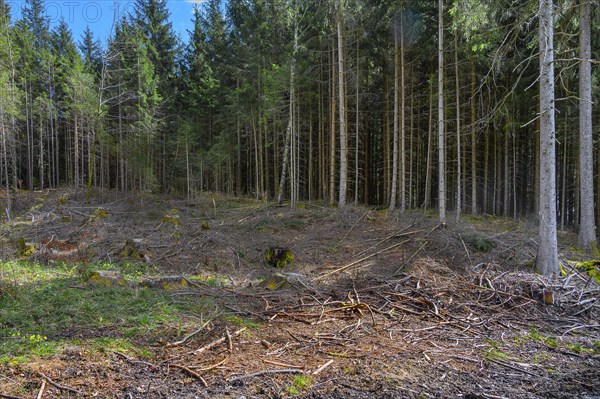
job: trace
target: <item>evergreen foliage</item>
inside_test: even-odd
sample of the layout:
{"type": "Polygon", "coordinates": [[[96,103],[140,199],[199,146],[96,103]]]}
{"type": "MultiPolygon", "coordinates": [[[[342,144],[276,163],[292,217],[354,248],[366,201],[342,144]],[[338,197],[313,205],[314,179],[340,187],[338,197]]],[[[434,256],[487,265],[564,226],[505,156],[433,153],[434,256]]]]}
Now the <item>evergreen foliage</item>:
{"type": "MultiPolygon", "coordinates": [[[[437,180],[437,112],[434,99],[437,94],[438,3],[429,1],[345,0],[336,12],[336,1],[274,0],[209,0],[195,7],[187,37],[176,36],[165,0],[136,0],[134,11],[118,20],[106,43],[100,43],[88,27],[77,43],[64,20],[52,28],[43,12],[44,0],[26,0],[21,20],[12,21],[6,0],[0,0],[0,72],[1,184],[13,188],[39,189],[64,185],[171,192],[194,196],[205,190],[270,199],[277,197],[283,176],[283,199],[338,202],[341,177],[347,186],[344,193],[358,204],[389,205],[391,193],[403,209],[437,205],[437,180]],[[396,167],[397,187],[392,187],[394,106],[402,133],[399,148],[404,149],[396,167]],[[395,71],[403,69],[402,100],[394,104],[395,71]],[[340,174],[342,155],[347,158],[344,175],[340,174]],[[339,55],[344,55],[344,68],[338,68],[339,55]],[[340,143],[340,126],[348,136],[340,143]],[[348,144],[344,154],[340,154],[341,144],[348,144]],[[342,52],[337,48],[343,36],[342,52]]],[[[461,211],[519,217],[539,213],[539,100],[536,90],[540,70],[533,57],[538,50],[537,8],[533,1],[442,1],[444,49],[445,200],[447,210],[461,204],[461,211]]],[[[578,46],[580,2],[568,0],[554,6],[556,66],[556,111],[557,214],[560,225],[578,226],[581,204],[578,181],[581,174],[593,174],[596,195],[600,181],[597,171],[581,170],[578,161],[578,46]]],[[[600,50],[600,10],[591,2],[591,55],[597,58],[600,50]]],[[[592,117],[598,126],[599,67],[591,68],[592,117]]]]}

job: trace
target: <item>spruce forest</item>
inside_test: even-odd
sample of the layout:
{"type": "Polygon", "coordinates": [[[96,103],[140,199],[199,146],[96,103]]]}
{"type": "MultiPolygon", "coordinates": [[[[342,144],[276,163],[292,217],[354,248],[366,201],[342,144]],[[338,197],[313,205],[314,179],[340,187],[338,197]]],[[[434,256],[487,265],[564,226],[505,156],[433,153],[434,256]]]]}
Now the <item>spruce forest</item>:
{"type": "MultiPolygon", "coordinates": [[[[206,190],[237,195],[345,204],[350,203],[397,207],[401,210],[435,206],[438,201],[439,149],[443,149],[446,209],[460,212],[525,217],[538,214],[540,125],[537,3],[532,1],[448,1],[439,17],[436,1],[208,1],[196,8],[188,38],[175,36],[165,0],[137,0],[134,12],[115,21],[108,42],[100,43],[90,29],[80,38],[74,38],[64,20],[51,30],[41,0],[27,0],[22,19],[10,22],[6,1],[2,5],[1,65],[2,186],[32,190],[70,186],[181,193],[191,196],[206,190]],[[438,108],[443,107],[442,141],[438,141],[438,108]],[[441,75],[437,56],[443,57],[441,75]]],[[[553,10],[556,83],[556,188],[558,220],[561,226],[577,226],[582,205],[579,178],[582,174],[593,176],[598,193],[598,166],[580,169],[579,81],[581,1],[559,1],[553,10]]],[[[598,126],[598,67],[583,85],[591,89],[593,126],[598,126]]],[[[593,37],[600,37],[600,14],[593,3],[588,5],[587,23],[593,37]]],[[[598,59],[598,41],[592,41],[591,59],[598,59]]]]}
{"type": "Polygon", "coordinates": [[[185,34],[177,33],[167,0],[132,0],[128,13],[115,13],[106,38],[89,26],[78,36],[66,20],[50,21],[45,0],[0,1],[0,307],[0,398],[54,397],[201,398],[591,398],[600,396],[600,254],[596,239],[600,218],[600,13],[599,0],[196,0],[185,34]]]}

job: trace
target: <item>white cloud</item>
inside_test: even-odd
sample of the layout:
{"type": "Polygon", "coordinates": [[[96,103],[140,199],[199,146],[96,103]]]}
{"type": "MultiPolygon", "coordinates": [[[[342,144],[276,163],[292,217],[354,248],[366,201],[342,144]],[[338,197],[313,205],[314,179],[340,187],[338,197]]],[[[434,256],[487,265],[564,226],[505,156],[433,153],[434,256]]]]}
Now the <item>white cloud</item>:
{"type": "Polygon", "coordinates": [[[186,2],[193,4],[201,4],[205,2],[207,0],[186,0],[186,2]]]}

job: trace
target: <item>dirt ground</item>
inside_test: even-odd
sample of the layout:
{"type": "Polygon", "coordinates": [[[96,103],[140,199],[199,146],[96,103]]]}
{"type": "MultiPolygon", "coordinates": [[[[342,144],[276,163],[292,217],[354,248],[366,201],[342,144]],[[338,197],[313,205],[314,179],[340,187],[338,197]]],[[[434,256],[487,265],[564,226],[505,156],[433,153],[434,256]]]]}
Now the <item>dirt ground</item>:
{"type": "Polygon", "coordinates": [[[249,199],[233,199],[207,193],[194,200],[164,198],[149,193],[121,194],[114,192],[94,193],[88,201],[85,194],[65,190],[20,194],[14,205],[15,221],[3,230],[2,260],[12,259],[19,236],[36,245],[35,261],[62,260],[69,262],[117,262],[137,257],[164,275],[217,276],[221,284],[193,283],[172,297],[211,298],[219,314],[185,342],[174,344],[194,330],[168,332],[168,339],[149,336],[144,343],[155,355],[142,359],[118,352],[90,353],[74,349],[24,365],[0,365],[0,397],[20,397],[24,385],[35,396],[44,375],[48,382],[44,397],[159,398],[584,398],[600,398],[600,287],[574,264],[586,257],[571,248],[577,237],[571,232],[560,232],[561,262],[566,275],[552,281],[531,273],[538,239],[534,221],[464,215],[459,223],[452,220],[440,227],[434,215],[412,210],[403,214],[362,207],[330,208],[321,204],[302,204],[297,210],[249,199]],[[278,271],[264,261],[268,247],[286,247],[294,254],[295,261],[278,271]],[[251,322],[236,323],[237,317],[251,322]]]}

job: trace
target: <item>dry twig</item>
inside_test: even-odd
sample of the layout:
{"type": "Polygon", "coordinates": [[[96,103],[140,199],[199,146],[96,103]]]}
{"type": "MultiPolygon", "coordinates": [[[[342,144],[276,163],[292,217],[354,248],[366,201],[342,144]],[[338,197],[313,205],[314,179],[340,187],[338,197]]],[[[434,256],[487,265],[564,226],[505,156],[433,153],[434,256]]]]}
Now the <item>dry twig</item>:
{"type": "Polygon", "coordinates": [[[320,373],[332,364],[334,361],[335,360],[331,359],[324,364],[317,368],[312,374],[312,375],[316,375],[320,373]]]}
{"type": "Polygon", "coordinates": [[[267,370],[261,371],[254,373],[240,376],[229,379],[228,382],[233,382],[245,379],[271,374],[304,374],[304,370],[294,369],[275,369],[273,370],[267,370]]]}
{"type": "Polygon", "coordinates": [[[38,371],[37,373],[40,377],[44,378],[47,382],[60,390],[70,392],[81,395],[85,394],[81,391],[69,387],[63,386],[55,382],[44,374],[44,373],[38,371]]]}
{"type": "Polygon", "coordinates": [[[205,330],[208,325],[211,321],[210,319],[209,321],[205,322],[200,328],[186,336],[182,339],[178,341],[171,343],[166,344],[165,347],[166,348],[182,345],[194,336],[201,332],[205,330]]]}
{"type": "Polygon", "coordinates": [[[197,373],[185,366],[177,364],[171,364],[168,366],[180,369],[184,371],[191,376],[199,380],[204,386],[204,387],[208,388],[208,385],[204,378],[197,373]]]}
{"type": "Polygon", "coordinates": [[[46,384],[46,380],[44,379],[42,379],[42,383],[37,395],[36,399],[42,399],[45,390],[46,384]]]}
{"type": "Polygon", "coordinates": [[[406,240],[401,242],[385,248],[372,254],[352,262],[346,265],[324,274],[315,278],[316,281],[321,280],[329,276],[336,274],[365,261],[378,255],[385,252],[389,251],[409,242],[411,240],[406,240]]]}

